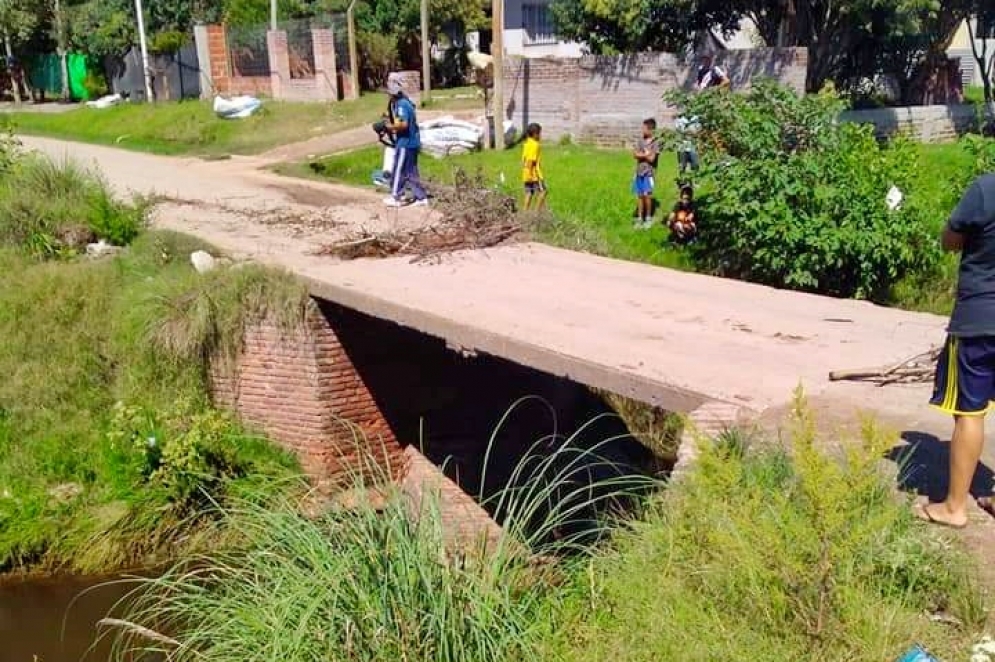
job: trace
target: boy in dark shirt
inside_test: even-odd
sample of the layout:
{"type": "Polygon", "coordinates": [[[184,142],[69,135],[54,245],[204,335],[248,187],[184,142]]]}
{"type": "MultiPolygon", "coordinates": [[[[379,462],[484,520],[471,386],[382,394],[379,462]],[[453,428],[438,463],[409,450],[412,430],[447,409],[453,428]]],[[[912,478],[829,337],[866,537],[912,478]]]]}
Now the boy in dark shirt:
{"type": "Polygon", "coordinates": [[[655,135],[656,129],[656,122],[654,118],[645,119],[642,125],[642,134],[636,144],[633,156],[636,161],[636,171],[632,189],[637,198],[637,215],[634,219],[634,224],[637,229],[647,229],[652,226],[653,208],[654,176],[660,150],[658,141],[655,135]]]}
{"type": "Polygon", "coordinates": [[[671,233],[671,240],[680,244],[690,243],[695,238],[697,231],[693,194],[693,187],[686,183],[681,185],[679,198],[668,218],[668,223],[671,233]]]}
{"type": "Polygon", "coordinates": [[[976,179],[953,212],[942,234],[941,242],[944,250],[961,252],[956,301],[949,323],[946,344],[938,360],[931,404],[954,417],[954,429],[950,444],[949,488],[943,503],[917,505],[917,515],[926,521],[962,529],[968,522],[967,499],[984,444],[984,418],[995,398],[995,174],[987,174],[976,179]]]}

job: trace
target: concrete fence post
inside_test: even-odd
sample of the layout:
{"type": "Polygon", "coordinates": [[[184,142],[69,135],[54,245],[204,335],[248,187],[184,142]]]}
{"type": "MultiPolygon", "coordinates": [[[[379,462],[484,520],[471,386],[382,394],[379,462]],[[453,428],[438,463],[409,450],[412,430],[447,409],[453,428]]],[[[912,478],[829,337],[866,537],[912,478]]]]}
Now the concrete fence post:
{"type": "Polygon", "coordinates": [[[283,99],[286,97],[284,87],[290,80],[290,68],[287,32],[280,30],[268,30],[267,35],[267,45],[270,67],[272,93],[273,99],[283,99]]]}

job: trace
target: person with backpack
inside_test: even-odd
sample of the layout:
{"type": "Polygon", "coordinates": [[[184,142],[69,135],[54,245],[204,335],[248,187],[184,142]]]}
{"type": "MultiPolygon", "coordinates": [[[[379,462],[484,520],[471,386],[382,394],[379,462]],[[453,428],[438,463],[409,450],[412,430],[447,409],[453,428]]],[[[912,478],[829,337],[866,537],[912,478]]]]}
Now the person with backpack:
{"type": "Polygon", "coordinates": [[[700,65],[697,72],[696,81],[696,88],[700,91],[716,87],[721,87],[728,88],[730,85],[730,80],[726,71],[722,68],[714,64],[712,55],[709,53],[705,53],[700,56],[699,61],[700,65]]]}

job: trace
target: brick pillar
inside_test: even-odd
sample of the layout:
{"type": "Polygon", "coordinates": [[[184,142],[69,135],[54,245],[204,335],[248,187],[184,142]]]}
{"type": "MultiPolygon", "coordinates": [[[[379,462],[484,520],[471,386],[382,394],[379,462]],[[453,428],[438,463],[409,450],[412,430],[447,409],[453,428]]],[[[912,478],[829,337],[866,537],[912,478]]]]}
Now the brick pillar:
{"type": "Polygon", "coordinates": [[[272,94],[274,99],[283,99],[283,85],[290,81],[290,70],[287,32],[279,30],[275,31],[269,30],[267,34],[267,46],[270,65],[272,94]]]}
{"type": "Polygon", "coordinates": [[[502,529],[478,503],[445,475],[440,469],[423,455],[413,446],[408,446],[404,452],[402,475],[399,482],[401,491],[407,499],[409,511],[416,518],[427,508],[438,508],[447,547],[467,551],[483,551],[494,548],[502,535],[502,529]]]}
{"type": "Polygon", "coordinates": [[[201,68],[206,68],[216,91],[230,93],[231,87],[231,71],[225,26],[219,25],[207,25],[205,31],[207,40],[208,66],[201,64],[201,68]]]}
{"type": "Polygon", "coordinates": [[[680,437],[677,453],[677,460],[672,471],[672,480],[677,480],[689,470],[696,460],[699,454],[699,443],[712,440],[741,421],[743,416],[742,409],[732,404],[715,401],[707,402],[688,414],[685,425],[680,437]]]}
{"type": "Polygon", "coordinates": [[[312,38],[314,51],[315,73],[316,80],[323,97],[328,100],[336,100],[340,98],[338,86],[337,69],[334,34],[332,29],[312,29],[312,38]]]}
{"type": "Polygon", "coordinates": [[[318,483],[331,487],[349,483],[353,478],[352,472],[361,471],[369,477],[370,459],[390,476],[399,476],[402,468],[401,449],[368,388],[346,354],[329,322],[312,300],[307,309],[306,333],[299,337],[288,336],[273,324],[264,322],[246,328],[242,352],[233,367],[217,362],[212,366],[212,391],[216,402],[234,409],[245,422],[258,428],[274,441],[297,454],[306,472],[318,483]]]}

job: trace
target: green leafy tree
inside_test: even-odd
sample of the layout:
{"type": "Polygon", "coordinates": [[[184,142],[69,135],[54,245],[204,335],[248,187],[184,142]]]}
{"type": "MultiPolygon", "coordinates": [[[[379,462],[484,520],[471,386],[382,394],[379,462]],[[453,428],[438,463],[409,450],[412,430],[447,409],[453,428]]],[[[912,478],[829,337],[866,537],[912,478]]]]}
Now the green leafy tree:
{"type": "Polygon", "coordinates": [[[702,161],[698,202],[703,230],[693,252],[700,263],[716,273],[776,286],[836,296],[886,300],[893,285],[905,276],[929,272],[938,263],[939,251],[930,220],[950,212],[917,193],[917,148],[905,139],[879,146],[871,127],[836,121],[844,102],[833,92],[801,97],[771,81],[759,81],[746,93],[711,91],[701,94],[671,93],[668,101],[701,118],[702,161]],[[893,185],[905,192],[905,201],[896,209],[889,209],[885,197],[893,185]]]}
{"type": "Polygon", "coordinates": [[[558,33],[564,37],[587,44],[596,53],[613,53],[647,51],[679,51],[694,41],[703,30],[716,30],[727,33],[733,32],[746,12],[740,0],[725,2],[721,0],[554,0],[552,10],[558,33]]]}
{"type": "Polygon", "coordinates": [[[971,9],[971,19],[967,22],[972,51],[982,80],[985,102],[990,105],[994,102],[992,81],[995,59],[990,51],[987,39],[979,39],[977,33],[977,27],[981,25],[995,25],[995,4],[987,0],[975,0],[971,9]]]}

